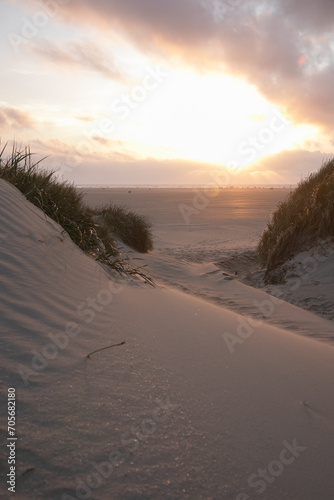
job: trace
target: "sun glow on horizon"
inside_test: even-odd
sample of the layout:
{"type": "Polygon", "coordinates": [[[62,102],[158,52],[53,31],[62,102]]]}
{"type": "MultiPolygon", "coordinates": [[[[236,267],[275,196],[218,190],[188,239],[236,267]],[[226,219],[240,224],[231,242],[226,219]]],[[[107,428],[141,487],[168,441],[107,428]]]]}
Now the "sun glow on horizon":
{"type": "MultiPolygon", "coordinates": [[[[261,157],[291,148],[296,140],[296,131],[288,121],[272,104],[265,100],[253,86],[226,75],[199,75],[194,72],[170,70],[159,86],[147,94],[143,103],[130,102],[124,94],[122,100],[124,111],[124,119],[111,114],[111,120],[118,119],[116,130],[117,139],[132,146],[133,153],[142,159],[153,155],[156,159],[180,159],[219,164],[236,162],[242,167],[246,167],[261,157]],[[125,112],[126,102],[129,109],[125,112]]],[[[132,91],[132,96],[141,96],[137,86],[136,92],[132,91]]],[[[119,99],[119,111],[122,104],[119,99]]],[[[299,133],[299,140],[303,136],[299,133]]]]}
{"type": "MultiPolygon", "coordinates": [[[[243,171],[264,157],[289,149],[297,149],[311,141],[315,134],[315,127],[294,126],[268,101],[259,92],[255,86],[221,71],[201,73],[195,69],[177,67],[162,62],[138,51],[136,47],[119,38],[112,41],[99,33],[92,41],[93,46],[98,46],[101,54],[116,53],[114,69],[120,77],[111,78],[105,73],[106,67],[95,65],[96,71],[76,63],[78,55],[76,43],[68,46],[73,61],[58,69],[51,56],[43,65],[36,55],[28,61],[22,60],[19,65],[13,66],[10,76],[13,82],[17,80],[18,71],[25,75],[25,89],[16,95],[17,109],[28,117],[33,117],[32,129],[21,127],[21,138],[26,142],[32,141],[34,150],[54,156],[79,156],[80,161],[129,161],[152,159],[159,161],[172,160],[208,164],[214,166],[236,165],[243,171]],[[41,85],[36,87],[36,78],[41,85]],[[26,99],[27,88],[30,98],[26,99]]],[[[0,105],[10,110],[15,84],[9,86],[0,105]]],[[[72,33],[65,30],[59,38],[59,51],[64,56],[65,39],[72,33]]],[[[42,45],[44,51],[51,50],[53,45],[42,45]]],[[[72,168],[65,166],[65,172],[72,168]]]]}

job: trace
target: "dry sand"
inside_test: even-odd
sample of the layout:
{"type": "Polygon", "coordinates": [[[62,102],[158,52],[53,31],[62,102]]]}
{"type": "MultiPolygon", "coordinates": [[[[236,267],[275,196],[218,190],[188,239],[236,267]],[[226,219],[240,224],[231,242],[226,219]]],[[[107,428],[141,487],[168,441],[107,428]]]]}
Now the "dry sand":
{"type": "MultiPolygon", "coordinates": [[[[264,292],[240,282],[208,260],[199,260],[201,241],[195,244],[195,228],[186,233],[188,258],[176,258],[184,243],[171,237],[169,254],[158,250],[142,258],[157,277],[157,286],[153,288],[139,281],[119,278],[104,271],[98,264],[78,250],[57,225],[25,200],[15,188],[0,180],[1,407],[6,409],[7,387],[15,387],[17,395],[17,499],[73,499],[120,500],[167,499],[246,500],[256,498],[275,500],[332,500],[334,483],[332,471],[334,426],[334,406],[332,384],[334,373],[334,351],[331,344],[296,334],[311,324],[313,332],[325,332],[330,337],[332,322],[284,302],[279,302],[264,292]],[[89,352],[126,341],[123,345],[101,351],[87,358],[89,352]],[[222,303],[214,303],[211,292],[219,287],[222,303]],[[265,307],[271,308],[276,325],[270,324],[265,307]],[[293,309],[294,326],[290,328],[286,322],[293,309]]],[[[7,459],[7,421],[1,420],[1,498],[13,498],[6,489],[7,459]]],[[[163,213],[167,221],[160,225],[156,243],[168,241],[168,218],[175,208],[163,213]]],[[[236,245],[241,249],[243,238],[261,228],[257,218],[253,226],[247,221],[236,245]]],[[[211,238],[217,238],[215,223],[203,237],[213,255],[219,250],[211,238]]],[[[173,235],[187,232],[170,221],[173,235]]],[[[231,244],[224,257],[231,257],[231,244]]],[[[251,251],[253,242],[243,250],[251,251]]],[[[225,239],[234,242],[229,233],[225,239]]]]}
{"type": "MultiPolygon", "coordinates": [[[[110,203],[125,205],[144,214],[152,220],[155,243],[154,252],[142,257],[128,249],[127,253],[147,267],[156,280],[234,309],[243,314],[262,315],[253,304],[254,290],[250,296],[248,287],[244,287],[241,283],[258,288],[265,292],[327,319],[334,320],[334,247],[332,243],[324,242],[297,256],[279,269],[277,274],[285,277],[279,285],[265,285],[264,280],[265,271],[261,269],[256,249],[260,236],[277,204],[288,196],[289,189],[222,189],[217,191],[186,189],[107,189],[92,188],[84,190],[87,203],[94,207],[110,203]],[[230,280],[236,280],[240,283],[225,283],[230,280]]],[[[323,331],[314,331],[314,323],[306,313],[304,324],[294,321],[295,308],[284,308],[290,314],[284,319],[280,311],[277,318],[277,307],[271,312],[270,306],[266,314],[266,320],[291,328],[303,334],[313,335],[331,341],[333,329],[332,323],[323,331]]]]}

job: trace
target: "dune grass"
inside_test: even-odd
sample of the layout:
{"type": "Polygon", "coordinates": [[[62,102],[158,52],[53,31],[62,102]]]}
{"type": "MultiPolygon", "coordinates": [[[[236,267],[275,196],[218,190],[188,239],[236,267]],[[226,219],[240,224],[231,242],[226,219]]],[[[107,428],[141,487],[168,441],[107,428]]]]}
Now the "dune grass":
{"type": "Polygon", "coordinates": [[[110,206],[105,206],[98,210],[97,213],[110,230],[128,246],[142,253],[146,253],[153,249],[153,242],[151,232],[151,223],[147,218],[134,211],[128,210],[125,206],[108,205],[110,206]]]}
{"type": "Polygon", "coordinates": [[[319,171],[309,175],[307,179],[301,181],[295,190],[289,196],[286,201],[281,202],[276,210],[272,215],[271,219],[261,237],[258,247],[258,252],[262,266],[266,268],[266,276],[300,252],[309,249],[318,242],[322,240],[334,239],[334,158],[323,164],[319,171]]]}
{"type": "Polygon", "coordinates": [[[18,148],[14,145],[11,153],[8,157],[4,158],[6,146],[0,151],[0,177],[15,186],[24,194],[26,198],[59,224],[79,248],[99,262],[123,275],[133,275],[143,278],[146,282],[153,284],[152,280],[139,269],[133,267],[127,257],[120,251],[115,240],[118,237],[123,240],[122,235],[134,233],[132,240],[128,239],[126,243],[130,246],[136,245],[146,251],[152,248],[152,237],[150,231],[150,226],[146,218],[127,210],[123,207],[118,210],[114,206],[114,222],[112,227],[108,224],[108,219],[104,214],[110,213],[106,207],[100,210],[91,210],[83,201],[83,193],[79,192],[73,184],[59,179],[54,172],[50,172],[40,167],[42,160],[35,162],[29,148],[18,148]],[[104,212],[101,216],[97,218],[100,212],[104,212]],[[121,235],[117,232],[121,227],[121,235]],[[116,218],[119,212],[119,220],[116,218]]]}

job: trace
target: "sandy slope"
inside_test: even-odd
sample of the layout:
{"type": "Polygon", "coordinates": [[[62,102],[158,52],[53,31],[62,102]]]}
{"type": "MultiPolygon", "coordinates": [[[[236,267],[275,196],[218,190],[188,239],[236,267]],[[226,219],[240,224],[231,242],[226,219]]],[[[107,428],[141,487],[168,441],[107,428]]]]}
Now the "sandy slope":
{"type": "MultiPolygon", "coordinates": [[[[332,384],[334,373],[334,351],[332,347],[262,321],[257,323],[236,311],[167,286],[152,287],[131,280],[119,281],[83,254],[61,233],[61,229],[25,200],[15,188],[0,180],[0,222],[1,408],[6,408],[7,387],[15,386],[18,396],[18,499],[190,499],[210,499],[331,500],[334,483],[332,471],[334,427],[334,406],[332,384]],[[85,357],[89,352],[123,340],[126,344],[85,357]]],[[[7,422],[1,418],[1,486],[4,498],[9,498],[5,491],[7,422]]],[[[253,293],[265,293],[248,287],[239,300],[249,304],[253,293]]],[[[295,307],[295,322],[305,323],[305,312],[295,307]]],[[[321,331],[327,322],[313,315],[314,327],[321,331]]],[[[168,267],[166,261],[155,264],[168,267]]],[[[195,287],[197,271],[193,271],[195,287]]]]}
{"type": "Polygon", "coordinates": [[[334,245],[332,241],[322,241],[308,250],[300,253],[285,263],[275,271],[275,275],[279,277],[282,282],[276,285],[264,285],[264,272],[254,272],[246,276],[246,281],[252,285],[261,287],[271,294],[279,294],[281,298],[307,310],[311,311],[327,319],[334,320],[334,245]]]}
{"type": "MultiPolygon", "coordinates": [[[[306,310],[302,312],[299,308],[289,302],[309,308],[313,305],[315,311],[331,318],[334,310],[331,300],[334,287],[334,279],[332,269],[334,269],[334,259],[332,254],[321,262],[317,261],[306,261],[313,266],[308,275],[301,271],[283,285],[264,287],[263,280],[264,271],[251,273],[245,284],[241,280],[240,266],[236,264],[235,260],[241,261],[243,256],[239,254],[230,267],[223,263],[196,263],[166,255],[154,251],[146,255],[140,255],[127,249],[129,255],[136,259],[137,265],[144,265],[157,283],[164,284],[222,306],[228,307],[240,315],[246,316],[287,329],[299,334],[312,337],[333,344],[334,340],[334,327],[333,322],[326,319],[321,319],[313,313],[306,310]],[[234,275],[233,269],[239,269],[239,275],[234,275]],[[315,293],[315,283],[317,283],[318,296],[315,293]],[[319,275],[323,275],[320,282],[319,275]]],[[[248,276],[246,271],[243,276],[248,276]]]]}

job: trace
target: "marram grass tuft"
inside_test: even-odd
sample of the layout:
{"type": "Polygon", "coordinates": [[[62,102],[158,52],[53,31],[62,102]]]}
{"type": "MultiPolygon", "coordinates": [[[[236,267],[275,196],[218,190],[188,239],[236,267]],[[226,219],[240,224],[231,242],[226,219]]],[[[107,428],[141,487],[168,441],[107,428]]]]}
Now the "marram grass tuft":
{"type": "Polygon", "coordinates": [[[334,158],[323,164],[319,171],[309,175],[307,179],[303,180],[289,196],[286,201],[281,202],[276,210],[272,215],[271,219],[261,237],[258,247],[258,252],[262,265],[266,270],[267,275],[300,252],[310,248],[322,240],[334,240],[334,158]]]}
{"type": "Polygon", "coordinates": [[[58,179],[55,173],[39,168],[42,160],[34,163],[29,148],[17,148],[14,143],[10,157],[4,158],[5,146],[0,152],[0,178],[14,185],[24,194],[26,198],[63,227],[73,241],[86,253],[101,263],[107,268],[112,269],[123,275],[133,275],[144,279],[148,283],[153,284],[152,280],[139,269],[132,267],[128,258],[123,256],[116,244],[114,237],[118,237],[131,247],[137,242],[143,252],[152,249],[152,237],[150,231],[150,226],[146,218],[122,208],[113,207],[113,230],[108,225],[108,219],[109,209],[103,209],[102,223],[96,223],[96,212],[83,203],[83,194],[78,191],[73,184],[58,179]],[[135,236],[131,238],[132,232],[135,236]]]}

